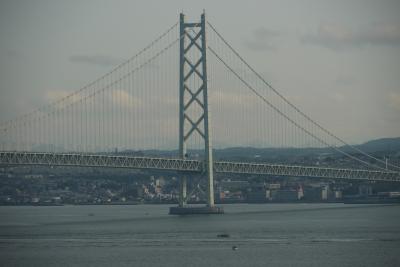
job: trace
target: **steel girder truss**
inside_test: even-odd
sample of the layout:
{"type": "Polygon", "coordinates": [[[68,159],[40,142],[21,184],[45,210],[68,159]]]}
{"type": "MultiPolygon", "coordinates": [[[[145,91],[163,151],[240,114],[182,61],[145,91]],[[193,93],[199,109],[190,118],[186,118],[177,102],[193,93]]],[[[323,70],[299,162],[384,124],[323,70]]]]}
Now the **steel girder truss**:
{"type": "Polygon", "coordinates": [[[225,173],[233,173],[254,174],[278,176],[308,177],[320,178],[343,179],[350,179],[384,181],[395,181],[400,182],[400,173],[387,171],[377,171],[353,169],[327,168],[303,166],[282,165],[274,164],[264,164],[232,162],[214,162],[214,168],[216,172],[225,173]]]}
{"type": "Polygon", "coordinates": [[[0,152],[0,164],[21,165],[37,165],[60,166],[94,167],[126,168],[141,169],[157,169],[164,170],[187,171],[191,171],[200,172],[202,169],[202,162],[193,160],[172,159],[166,158],[135,157],[107,155],[81,154],[46,153],[14,152],[0,152]]]}
{"type": "MultiPolygon", "coordinates": [[[[60,153],[44,153],[22,152],[0,152],[0,165],[36,165],[59,166],[94,167],[124,168],[141,169],[149,169],[168,170],[190,172],[205,172],[204,162],[196,160],[179,159],[146,157],[138,157],[107,155],[60,153]]],[[[286,176],[337,179],[351,179],[378,181],[387,181],[400,182],[400,172],[349,169],[329,168],[298,166],[269,164],[231,162],[214,162],[214,171],[220,173],[237,173],[261,175],[286,176]]]]}

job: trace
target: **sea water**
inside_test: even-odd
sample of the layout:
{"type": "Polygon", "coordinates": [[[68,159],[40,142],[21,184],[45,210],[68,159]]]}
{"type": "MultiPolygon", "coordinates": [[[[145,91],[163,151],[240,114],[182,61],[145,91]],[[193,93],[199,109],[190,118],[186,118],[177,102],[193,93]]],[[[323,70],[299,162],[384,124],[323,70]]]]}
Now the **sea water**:
{"type": "Polygon", "coordinates": [[[16,206],[0,207],[0,266],[7,266],[209,266],[379,266],[400,266],[400,205],[356,205],[334,204],[234,204],[224,205],[225,215],[201,215],[179,216],[168,215],[169,205],[73,206],[44,207],[16,206]]]}

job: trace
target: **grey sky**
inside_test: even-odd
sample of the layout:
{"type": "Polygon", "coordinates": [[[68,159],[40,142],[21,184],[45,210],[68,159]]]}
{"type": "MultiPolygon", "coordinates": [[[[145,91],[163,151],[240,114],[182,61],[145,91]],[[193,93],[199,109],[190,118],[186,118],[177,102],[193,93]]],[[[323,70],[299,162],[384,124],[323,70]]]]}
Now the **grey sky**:
{"type": "Polygon", "coordinates": [[[400,1],[188,1],[97,1],[11,0],[0,2],[0,120],[4,121],[29,111],[53,99],[57,92],[74,91],[108,71],[114,65],[131,56],[177,20],[179,12],[183,11],[191,18],[197,19],[204,8],[208,19],[259,72],[294,103],[335,133],[353,143],[359,143],[374,138],[394,136],[400,136],[400,15],[400,1]]]}

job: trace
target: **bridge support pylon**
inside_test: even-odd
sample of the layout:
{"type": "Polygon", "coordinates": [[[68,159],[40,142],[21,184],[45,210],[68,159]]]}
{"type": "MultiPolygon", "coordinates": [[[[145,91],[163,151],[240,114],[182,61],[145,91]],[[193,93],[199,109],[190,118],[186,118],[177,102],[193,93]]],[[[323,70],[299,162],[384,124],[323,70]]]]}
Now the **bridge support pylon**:
{"type": "Polygon", "coordinates": [[[186,191],[187,189],[186,176],[181,176],[179,206],[170,208],[170,214],[200,214],[223,213],[223,209],[215,207],[214,200],[213,161],[212,152],[212,146],[210,130],[210,119],[208,101],[207,70],[207,66],[206,53],[207,49],[206,40],[206,28],[205,13],[201,14],[201,22],[189,23],[185,22],[185,15],[180,13],[180,43],[179,100],[179,152],[182,159],[188,158],[186,143],[194,134],[198,134],[204,141],[204,156],[205,172],[207,176],[207,206],[198,208],[191,207],[187,207],[187,198],[186,191]],[[199,87],[193,88],[193,84],[197,84],[199,87]]]}

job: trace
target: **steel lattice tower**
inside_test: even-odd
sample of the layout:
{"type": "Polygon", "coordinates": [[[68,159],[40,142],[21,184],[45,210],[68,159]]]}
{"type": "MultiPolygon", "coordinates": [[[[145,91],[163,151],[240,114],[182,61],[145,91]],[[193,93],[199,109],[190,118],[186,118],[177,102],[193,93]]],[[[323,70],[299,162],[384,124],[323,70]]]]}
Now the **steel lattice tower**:
{"type": "MultiPolygon", "coordinates": [[[[200,135],[204,142],[205,160],[205,168],[208,180],[207,187],[207,204],[210,208],[214,206],[213,169],[212,147],[210,129],[210,117],[208,107],[207,67],[206,54],[207,47],[206,44],[206,32],[205,13],[202,14],[200,23],[189,23],[185,22],[185,15],[181,13],[180,16],[180,66],[179,89],[179,147],[180,155],[183,159],[187,158],[186,143],[196,131],[200,135]],[[199,79],[201,82],[199,88],[191,88],[189,83],[190,79],[199,79]],[[197,58],[193,59],[193,55],[197,55],[197,58]]],[[[181,177],[179,206],[182,207],[186,205],[186,176],[181,177]]]]}

